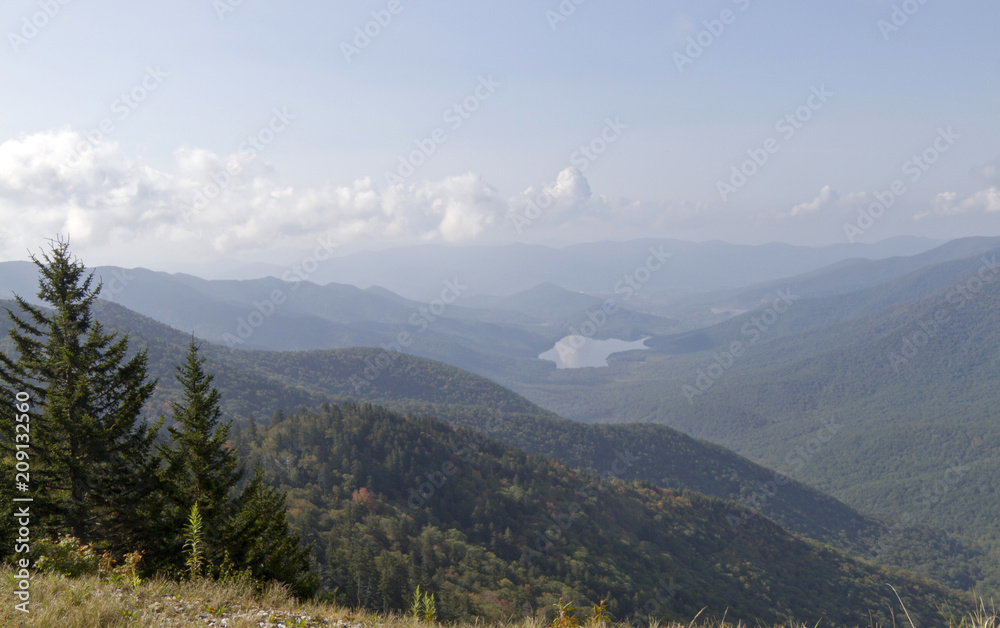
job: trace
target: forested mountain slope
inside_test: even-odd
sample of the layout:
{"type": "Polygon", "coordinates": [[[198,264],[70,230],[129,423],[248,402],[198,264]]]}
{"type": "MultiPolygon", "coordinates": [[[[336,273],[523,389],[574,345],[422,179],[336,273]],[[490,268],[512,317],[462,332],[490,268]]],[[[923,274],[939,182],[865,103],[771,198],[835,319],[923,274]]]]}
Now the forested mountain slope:
{"type": "Polygon", "coordinates": [[[612,476],[629,461],[622,457],[605,480],[577,473],[564,465],[524,453],[429,418],[406,419],[378,407],[342,405],[282,417],[269,427],[250,425],[237,435],[237,448],[261,459],[289,496],[290,518],[312,542],[325,582],[342,602],[397,609],[407,608],[407,596],[418,585],[437,594],[443,619],[472,614],[498,620],[520,610],[552,604],[561,596],[581,605],[607,599],[610,612],[617,618],[650,612],[663,617],[690,618],[704,608],[710,615],[770,623],[792,617],[814,624],[821,619],[836,626],[867,623],[870,611],[882,624],[891,621],[886,609],[897,607],[887,583],[900,587],[910,613],[926,624],[943,623],[945,614],[962,606],[962,598],[908,576],[857,562],[832,549],[792,537],[764,518],[739,524],[740,510],[725,502],[690,493],[619,481],[612,476]]]}

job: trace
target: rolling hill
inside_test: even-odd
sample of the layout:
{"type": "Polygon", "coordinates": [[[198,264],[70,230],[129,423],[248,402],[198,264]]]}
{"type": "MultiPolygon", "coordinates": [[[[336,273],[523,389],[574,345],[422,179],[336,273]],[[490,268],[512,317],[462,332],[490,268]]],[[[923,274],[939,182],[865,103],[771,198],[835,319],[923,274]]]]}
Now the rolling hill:
{"type": "Polygon", "coordinates": [[[687,620],[703,609],[709,616],[769,623],[790,619],[856,626],[872,618],[888,624],[895,599],[886,582],[899,587],[910,613],[926,624],[943,623],[949,614],[964,610],[969,601],[939,586],[855,560],[826,547],[794,537],[766,519],[750,520],[735,534],[731,522],[741,514],[732,504],[695,494],[622,481],[614,475],[629,459],[622,456],[604,477],[580,473],[540,456],[532,456],[430,418],[405,418],[375,406],[347,404],[280,417],[268,427],[252,425],[235,435],[239,449],[264,462],[280,488],[288,491],[289,516],[311,543],[326,584],[339,602],[372,608],[405,609],[416,585],[435,592],[443,620],[473,615],[492,622],[566,598],[584,606],[606,600],[610,613],[617,618],[654,616],[687,620]]]}

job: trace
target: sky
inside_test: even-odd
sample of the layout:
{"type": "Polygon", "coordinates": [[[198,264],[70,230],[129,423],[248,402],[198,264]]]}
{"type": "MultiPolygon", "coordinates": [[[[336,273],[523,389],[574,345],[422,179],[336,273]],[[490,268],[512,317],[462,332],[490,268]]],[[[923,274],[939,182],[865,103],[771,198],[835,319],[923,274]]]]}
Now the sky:
{"type": "Polygon", "coordinates": [[[6,0],[0,8],[0,260],[24,259],[56,234],[69,235],[75,250],[91,264],[146,265],[221,260],[276,261],[321,244],[343,253],[416,244],[562,243],[656,237],[755,244],[776,241],[813,246],[912,235],[939,239],[1000,234],[999,48],[995,35],[1000,6],[990,1],[760,0],[641,1],[637,0],[380,0],[349,2],[230,0],[113,1],[109,0],[6,0]]]}

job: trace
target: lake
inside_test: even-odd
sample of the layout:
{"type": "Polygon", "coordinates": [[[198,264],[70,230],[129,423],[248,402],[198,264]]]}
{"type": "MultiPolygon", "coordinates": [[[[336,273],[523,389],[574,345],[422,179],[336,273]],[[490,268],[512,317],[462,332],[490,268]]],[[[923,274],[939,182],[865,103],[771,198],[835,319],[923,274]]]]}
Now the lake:
{"type": "Polygon", "coordinates": [[[539,355],[539,359],[555,362],[558,369],[564,369],[608,366],[607,358],[614,353],[640,349],[649,349],[644,345],[645,339],[634,341],[628,341],[616,339],[598,340],[591,339],[580,336],[567,336],[557,342],[553,348],[539,355]]]}

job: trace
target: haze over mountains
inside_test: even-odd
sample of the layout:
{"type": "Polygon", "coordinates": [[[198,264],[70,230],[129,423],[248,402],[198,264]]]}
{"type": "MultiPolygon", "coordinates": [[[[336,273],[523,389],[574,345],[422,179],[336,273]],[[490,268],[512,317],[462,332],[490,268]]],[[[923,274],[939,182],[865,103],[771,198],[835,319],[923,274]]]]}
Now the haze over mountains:
{"type": "MultiPolygon", "coordinates": [[[[1000,238],[969,238],[944,244],[902,238],[863,248],[740,247],[644,241],[552,249],[413,249],[386,253],[411,274],[401,274],[411,297],[439,286],[426,301],[412,299],[384,286],[356,286],[278,279],[214,280],[142,269],[98,268],[108,300],[97,311],[106,326],[129,333],[135,347],[149,347],[152,370],[161,382],[147,414],[164,413],[177,394],[171,371],[192,335],[204,341],[228,417],[281,430],[282,417],[293,414],[297,425],[332,420],[321,404],[374,402],[396,412],[432,416],[458,428],[474,430],[513,449],[551,458],[585,473],[604,473],[625,456],[630,462],[614,478],[727,500],[708,520],[678,512],[673,525],[740,538],[746,529],[768,538],[758,520],[827,545],[858,563],[891,565],[955,589],[987,596],[1000,594],[1000,494],[1000,420],[995,383],[1000,365],[1000,238]],[[646,339],[644,349],[610,356],[606,368],[559,369],[537,356],[574,333],[585,343],[600,338],[646,339]],[[461,278],[493,266],[513,251],[527,255],[522,276],[508,268],[476,290],[461,278]],[[615,292],[615,282],[628,274],[639,287],[615,292]],[[429,257],[437,260],[426,273],[417,272],[429,257]]],[[[312,541],[334,532],[315,529],[317,513],[338,511],[336,503],[321,500],[279,465],[271,469],[300,504],[292,518],[312,541]]],[[[508,541],[475,535],[432,503],[424,522],[471,534],[469,542],[510,562],[492,577],[520,582],[508,541]]],[[[376,496],[371,517],[406,499],[378,481],[359,484],[338,461],[325,473],[353,491],[365,486],[376,496]]],[[[0,287],[30,299],[35,291],[35,269],[29,262],[0,263],[0,287]]],[[[678,578],[722,583],[714,568],[690,558],[678,578]]],[[[317,558],[331,568],[348,559],[336,542],[325,542],[317,558]]],[[[748,601],[732,598],[745,617],[779,619],[804,614],[766,614],[748,601]]],[[[243,435],[244,443],[266,459],[281,456],[258,438],[243,435]]],[[[699,601],[680,597],[670,600],[671,616],[684,617],[699,601]]],[[[496,449],[483,469],[517,465],[496,449]]],[[[387,431],[416,429],[392,417],[377,415],[387,431]]],[[[388,480],[397,472],[355,452],[388,480]]],[[[647,589],[658,567],[650,563],[639,579],[647,589]]],[[[476,588],[451,583],[456,601],[476,588]]],[[[759,576],[779,589],[788,583],[762,571],[759,576]]],[[[544,576],[565,583],[569,576],[557,569],[544,576]]],[[[292,445],[293,459],[316,443],[292,445]]],[[[704,539],[682,551],[707,552],[704,539]]],[[[573,539],[573,552],[597,550],[573,539]]]]}
{"type": "Polygon", "coordinates": [[[248,279],[268,275],[289,281],[306,280],[319,284],[340,283],[366,288],[378,286],[414,300],[429,300],[439,295],[443,280],[457,276],[470,285],[470,294],[509,296],[549,281],[568,290],[598,294],[611,293],[620,276],[646,261],[649,247],[662,247],[672,259],[648,284],[650,291],[677,294],[735,288],[820,268],[839,261],[854,258],[876,259],[918,254],[942,243],[933,239],[900,236],[871,244],[841,244],[818,247],[803,247],[776,243],[756,246],[731,244],[717,241],[700,243],[663,239],[593,242],[556,247],[528,244],[515,244],[492,246],[454,246],[430,245],[361,252],[323,259],[332,254],[321,246],[300,256],[285,253],[295,261],[285,266],[258,264],[228,264],[217,269],[207,266],[187,266],[184,271],[200,276],[223,279],[248,279]]]}

